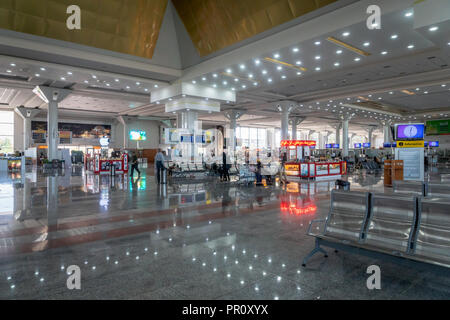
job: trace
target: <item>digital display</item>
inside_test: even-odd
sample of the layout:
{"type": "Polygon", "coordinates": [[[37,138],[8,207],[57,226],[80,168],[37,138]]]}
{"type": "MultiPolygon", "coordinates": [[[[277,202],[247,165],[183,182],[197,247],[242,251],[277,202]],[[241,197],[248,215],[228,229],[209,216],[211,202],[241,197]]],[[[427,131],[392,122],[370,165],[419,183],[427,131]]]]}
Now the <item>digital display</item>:
{"type": "Polygon", "coordinates": [[[432,147],[439,147],[439,141],[431,141],[430,143],[429,141],[429,146],[432,147]]]}
{"type": "Polygon", "coordinates": [[[131,131],[130,132],[129,134],[130,140],[135,141],[143,141],[147,140],[146,133],[145,131],[133,131],[135,130],[131,131]]]}
{"type": "Polygon", "coordinates": [[[364,143],[363,146],[365,148],[370,148],[371,147],[371,143],[364,143]]]}
{"type": "Polygon", "coordinates": [[[196,135],[195,138],[195,142],[198,143],[205,144],[206,142],[205,136],[203,135],[196,135]]]}
{"type": "Polygon", "coordinates": [[[406,124],[404,125],[397,125],[396,128],[396,138],[399,140],[404,139],[402,140],[417,139],[422,139],[424,138],[424,134],[425,128],[424,124],[406,124]]]}
{"type": "Polygon", "coordinates": [[[326,144],[326,149],[331,149],[333,147],[332,144],[326,144]]]}
{"type": "Polygon", "coordinates": [[[355,149],[357,149],[361,148],[362,144],[361,146],[361,143],[355,143],[354,146],[355,149]]]}
{"type": "Polygon", "coordinates": [[[337,149],[341,148],[340,147],[340,145],[338,144],[334,144],[333,143],[332,148],[337,149]]]}

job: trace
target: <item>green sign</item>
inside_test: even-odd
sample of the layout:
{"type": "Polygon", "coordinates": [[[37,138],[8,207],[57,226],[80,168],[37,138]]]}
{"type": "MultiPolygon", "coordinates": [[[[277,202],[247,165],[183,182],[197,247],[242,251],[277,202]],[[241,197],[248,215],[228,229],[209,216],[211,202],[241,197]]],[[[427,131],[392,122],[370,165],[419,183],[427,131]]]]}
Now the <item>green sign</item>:
{"type": "Polygon", "coordinates": [[[437,120],[427,121],[426,124],[426,134],[427,136],[436,135],[450,135],[450,119],[445,119],[443,120],[437,120]]]}

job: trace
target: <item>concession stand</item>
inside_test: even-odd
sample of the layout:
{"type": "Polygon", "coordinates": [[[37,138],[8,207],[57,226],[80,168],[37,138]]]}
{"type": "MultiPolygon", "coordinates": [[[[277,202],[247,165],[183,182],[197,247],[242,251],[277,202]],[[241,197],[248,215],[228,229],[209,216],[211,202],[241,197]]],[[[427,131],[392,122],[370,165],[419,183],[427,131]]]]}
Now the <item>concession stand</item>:
{"type": "Polygon", "coordinates": [[[298,181],[302,179],[329,180],[339,179],[347,170],[345,161],[315,161],[311,156],[311,148],[316,147],[316,142],[307,140],[283,140],[281,143],[281,152],[287,152],[287,161],[285,165],[286,176],[289,181],[298,181]]]}

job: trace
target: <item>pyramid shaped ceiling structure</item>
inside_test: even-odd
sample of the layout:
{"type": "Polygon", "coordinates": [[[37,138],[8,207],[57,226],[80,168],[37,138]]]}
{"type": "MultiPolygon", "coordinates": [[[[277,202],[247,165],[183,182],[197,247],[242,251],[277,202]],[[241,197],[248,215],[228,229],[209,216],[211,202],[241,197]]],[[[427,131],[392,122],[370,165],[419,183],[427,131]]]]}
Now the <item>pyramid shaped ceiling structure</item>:
{"type": "Polygon", "coordinates": [[[153,56],[166,9],[169,0],[74,0],[70,1],[64,0],[41,0],[37,1],[23,0],[0,0],[0,29],[4,29],[53,39],[66,41],[88,46],[151,59],[153,56]],[[81,30],[69,30],[66,25],[66,21],[69,16],[66,11],[69,5],[77,5],[81,8],[82,16],[82,25],[81,30]]]}
{"type": "Polygon", "coordinates": [[[225,0],[172,0],[174,5],[190,36],[192,41],[197,49],[200,56],[206,56],[234,44],[254,36],[265,31],[311,12],[330,4],[336,2],[335,0],[225,0]]]}

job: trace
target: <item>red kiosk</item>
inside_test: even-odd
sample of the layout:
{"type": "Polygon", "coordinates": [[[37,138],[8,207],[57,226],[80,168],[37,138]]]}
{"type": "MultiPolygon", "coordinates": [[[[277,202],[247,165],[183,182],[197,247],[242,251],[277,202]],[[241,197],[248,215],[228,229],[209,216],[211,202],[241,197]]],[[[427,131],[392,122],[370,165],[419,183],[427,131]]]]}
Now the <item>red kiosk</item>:
{"type": "Polygon", "coordinates": [[[311,154],[311,148],[315,148],[317,142],[309,140],[283,140],[281,143],[281,153],[286,152],[287,156],[287,161],[285,165],[286,176],[289,181],[298,181],[302,179],[327,180],[339,179],[342,175],[346,173],[346,163],[343,161],[316,161],[310,160],[311,154]]]}
{"type": "Polygon", "coordinates": [[[93,152],[85,155],[85,170],[94,174],[111,174],[109,173],[117,174],[121,174],[128,173],[129,169],[129,161],[127,153],[123,153],[120,158],[104,158],[101,153],[99,149],[93,149],[93,152]]]}

